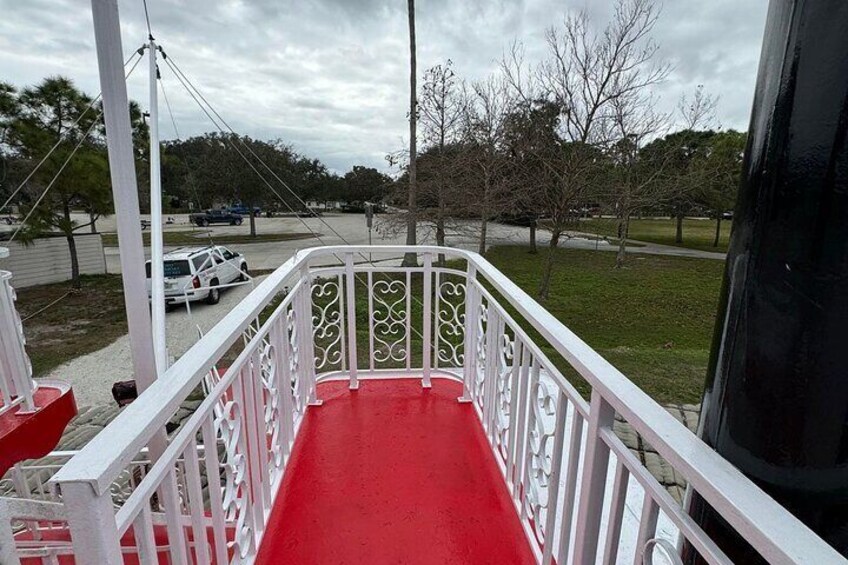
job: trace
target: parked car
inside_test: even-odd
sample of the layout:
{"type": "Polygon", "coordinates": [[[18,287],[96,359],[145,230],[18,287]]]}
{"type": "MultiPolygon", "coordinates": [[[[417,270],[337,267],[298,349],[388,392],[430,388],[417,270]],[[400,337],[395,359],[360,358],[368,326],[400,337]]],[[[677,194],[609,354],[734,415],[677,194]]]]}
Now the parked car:
{"type": "Polygon", "coordinates": [[[218,224],[241,225],[243,221],[242,215],[225,210],[207,210],[204,212],[189,214],[189,222],[201,227],[213,224],[218,224]]]}
{"type": "MultiPolygon", "coordinates": [[[[246,206],[241,205],[237,205],[229,208],[228,210],[230,213],[242,215],[242,216],[250,214],[250,208],[246,206]]],[[[261,208],[257,206],[253,208],[254,214],[256,216],[261,216],[261,208]]]]}
{"type": "MultiPolygon", "coordinates": [[[[164,255],[165,302],[167,306],[188,302],[204,300],[209,304],[216,304],[220,298],[219,286],[226,285],[239,280],[246,280],[249,273],[247,263],[242,255],[222,246],[206,246],[179,248],[164,255]]],[[[151,297],[151,262],[147,260],[146,265],[148,299],[151,297]]]]}

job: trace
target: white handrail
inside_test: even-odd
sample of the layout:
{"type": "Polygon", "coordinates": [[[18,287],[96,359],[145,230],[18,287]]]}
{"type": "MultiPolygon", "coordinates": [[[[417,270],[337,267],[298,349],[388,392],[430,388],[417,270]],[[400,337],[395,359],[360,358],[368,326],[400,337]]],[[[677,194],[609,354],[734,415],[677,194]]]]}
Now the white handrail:
{"type": "MultiPolygon", "coordinates": [[[[379,254],[401,257],[406,253],[441,254],[466,261],[475,280],[465,279],[466,286],[483,300],[494,304],[495,296],[484,292],[478,281],[482,279],[530,324],[592,386],[593,392],[588,421],[587,458],[583,466],[577,530],[587,539],[577,541],[577,559],[593,562],[596,548],[588,546],[597,540],[610,447],[604,439],[612,423],[612,415],[617,412],[660,453],[719,514],[771,563],[844,563],[840,555],[681,424],[639,388],[480,255],[458,249],[429,246],[342,246],[305,249],[299,252],[270,275],[111,424],[52,478],[57,485],[88,483],[96,496],[104,496],[115,477],[165,424],[181,402],[283,287],[291,285],[320,260],[347,258],[342,268],[348,277],[346,302],[352,301],[353,255],[379,254]]],[[[572,388],[502,309],[487,324],[485,334],[478,335],[480,347],[488,348],[488,355],[477,366],[466,339],[464,379],[468,390],[475,370],[490,375],[496,368],[495,343],[506,328],[515,334],[517,352],[510,371],[529,386],[536,386],[542,374],[558,387],[562,401],[581,408],[577,421],[585,419],[585,405],[572,388]]],[[[478,392],[470,391],[483,423],[495,446],[496,393],[490,383],[478,392]]],[[[503,465],[508,484],[521,472],[521,456],[512,445],[503,445],[510,450],[503,465]]],[[[557,423],[554,444],[560,458],[565,448],[563,420],[557,423]]],[[[355,347],[355,328],[347,326],[348,347],[355,347]]],[[[657,515],[656,502],[645,506],[646,516],[657,515]]],[[[569,449],[579,444],[579,433],[574,432],[569,449]]],[[[546,547],[544,559],[551,559],[551,548],[546,547]]],[[[348,322],[354,321],[348,304],[348,322]]],[[[466,311],[466,320],[478,313],[466,311]]]]}

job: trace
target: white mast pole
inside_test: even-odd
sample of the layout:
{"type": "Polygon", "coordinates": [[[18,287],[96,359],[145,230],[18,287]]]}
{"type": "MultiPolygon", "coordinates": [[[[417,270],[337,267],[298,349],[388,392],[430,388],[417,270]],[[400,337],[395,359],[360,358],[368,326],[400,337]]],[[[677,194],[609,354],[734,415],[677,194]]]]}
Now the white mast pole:
{"type": "Polygon", "coordinates": [[[150,180],[151,242],[151,272],[152,332],[157,375],[163,374],[168,366],[168,359],[166,335],[166,315],[165,311],[162,216],[159,131],[158,126],[158,83],[157,46],[151,34],[149,42],[149,60],[150,82],[149,98],[150,180]]]}
{"type": "Polygon", "coordinates": [[[148,387],[156,378],[150,318],[146,302],[145,261],[140,225],[137,179],[134,162],[128,99],[124,68],[117,0],[92,0],[92,8],[105,123],[110,171],[117,223],[122,278],[134,374],[139,393],[148,387]]]}

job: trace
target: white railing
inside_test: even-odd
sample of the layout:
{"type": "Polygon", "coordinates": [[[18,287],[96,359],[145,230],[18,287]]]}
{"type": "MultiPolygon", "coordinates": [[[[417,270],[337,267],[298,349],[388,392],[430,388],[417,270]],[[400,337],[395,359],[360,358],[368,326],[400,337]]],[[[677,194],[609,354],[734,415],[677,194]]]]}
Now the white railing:
{"type": "Polygon", "coordinates": [[[20,317],[15,306],[16,296],[15,291],[11,284],[12,273],[0,270],[0,414],[20,405],[19,413],[31,412],[35,410],[33,396],[37,387],[32,377],[31,363],[25,349],[25,340],[20,317]]]}
{"type": "Polygon", "coordinates": [[[302,416],[318,403],[318,382],[344,378],[355,389],[361,379],[405,375],[429,386],[431,378],[450,378],[463,383],[463,400],[474,406],[498,462],[533,551],[542,563],[651,562],[655,553],[677,563],[683,542],[710,564],[730,561],[613,433],[615,413],[628,422],[722,517],[771,563],[843,562],[837,553],[702,442],[481,256],[447,247],[320,247],[298,253],[264,281],[52,478],[61,492],[78,563],[121,563],[121,538],[132,529],[141,563],[156,563],[158,553],[167,552],[172,563],[250,562],[259,547],[302,416]],[[109,489],[147,447],[154,462],[126,500],[116,503],[109,489]],[[169,439],[162,430],[184,399],[206,380],[207,398],[169,439]],[[402,256],[406,252],[418,253],[420,267],[403,268],[362,259],[402,256]],[[587,382],[593,391],[588,403],[563,375],[556,362],[587,382]],[[439,253],[451,260],[448,267],[433,264],[439,253]],[[557,357],[549,360],[540,346],[546,342],[557,357]],[[637,519],[624,509],[638,503],[637,519]]]}

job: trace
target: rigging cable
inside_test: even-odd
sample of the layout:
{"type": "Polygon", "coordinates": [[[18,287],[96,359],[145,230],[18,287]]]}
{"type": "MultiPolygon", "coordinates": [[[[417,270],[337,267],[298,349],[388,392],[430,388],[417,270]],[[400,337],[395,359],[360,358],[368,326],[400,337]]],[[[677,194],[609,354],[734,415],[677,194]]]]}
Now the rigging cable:
{"type": "MultiPolygon", "coordinates": [[[[40,195],[27,214],[8,241],[12,242],[18,234],[25,226],[28,221],[54,184],[80,148],[94,129],[100,124],[99,120],[102,115],[102,111],[99,111],[92,124],[80,139],[54,176],[40,195]]],[[[127,79],[139,64],[141,57],[134,64],[126,76],[127,79]]]]}
{"type": "MultiPolygon", "coordinates": [[[[163,79],[160,74],[158,78],[159,82],[169,115],[175,134],[177,140],[181,142],[182,141],[172,108],[166,91],[163,79]]],[[[181,157],[178,157],[183,163],[186,168],[188,179],[195,197],[196,202],[200,205],[200,199],[196,183],[196,178],[191,168],[188,163],[188,160],[181,157]]],[[[209,240],[210,247],[214,245],[211,230],[206,229],[206,234],[209,240]]]]}
{"type": "MultiPolygon", "coordinates": [[[[227,129],[271,174],[307,211],[309,210],[304,201],[262,160],[260,156],[255,153],[221,116],[168,55],[162,50],[164,61],[201,109],[219,130],[226,135],[226,133],[218,122],[209,112],[209,109],[227,129]],[[208,111],[201,103],[198,97],[209,107],[208,111]]],[[[289,211],[293,213],[309,232],[323,245],[327,245],[316,231],[315,232],[271,185],[249,160],[228,138],[227,140],[229,144],[243,159],[285,206],[289,211]]],[[[317,216],[320,221],[343,242],[347,245],[351,245],[344,237],[321,217],[317,216]]],[[[373,261],[363,253],[358,253],[373,267],[373,261]]],[[[423,338],[422,334],[414,327],[410,325],[410,329],[419,337],[423,338]]],[[[424,305],[417,297],[409,295],[420,306],[424,305]]],[[[355,274],[357,280],[363,284],[362,278],[355,274]]],[[[384,275],[387,280],[391,280],[386,273],[377,273],[384,275]]],[[[431,350],[434,350],[434,344],[431,342],[431,350]]],[[[336,255],[337,260],[342,261],[340,257],[336,255]]]]}
{"type": "MultiPolygon", "coordinates": [[[[3,203],[0,207],[0,212],[7,207],[12,200],[24,187],[40,168],[61,144],[65,139],[62,135],[20,184],[3,203]]],[[[70,131],[80,123],[83,118],[97,103],[103,94],[98,92],[98,95],[94,98],[71,126],[66,131],[70,131]]],[[[139,60],[135,62],[132,68],[126,76],[127,79],[138,64],[144,47],[141,47],[130,56],[124,64],[125,69],[137,55],[139,60]]]]}
{"type": "MultiPolygon", "coordinates": [[[[246,144],[243,140],[213,107],[179,68],[176,63],[172,61],[170,57],[166,57],[166,61],[175,73],[178,72],[194,90],[227,129],[231,133],[236,136],[239,141],[280,184],[287,192],[293,196],[295,200],[303,206],[304,210],[310,210],[306,204],[295,191],[268,166],[253,150],[250,146],[246,144]]],[[[350,245],[342,235],[325,220],[319,216],[316,216],[329,230],[346,244],[350,245]]],[[[282,201],[283,199],[277,195],[282,201]]]]}
{"type": "Polygon", "coordinates": [[[150,20],[148,8],[147,4],[147,0],[142,0],[143,4],[145,17],[149,38],[151,40],[155,39],[152,34],[152,30],[150,20]]]}

